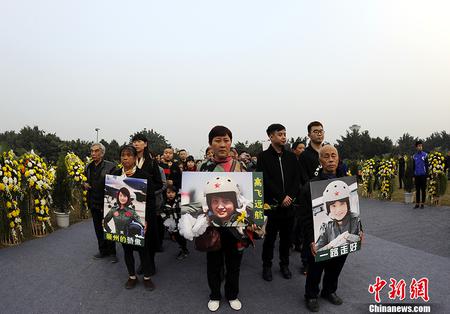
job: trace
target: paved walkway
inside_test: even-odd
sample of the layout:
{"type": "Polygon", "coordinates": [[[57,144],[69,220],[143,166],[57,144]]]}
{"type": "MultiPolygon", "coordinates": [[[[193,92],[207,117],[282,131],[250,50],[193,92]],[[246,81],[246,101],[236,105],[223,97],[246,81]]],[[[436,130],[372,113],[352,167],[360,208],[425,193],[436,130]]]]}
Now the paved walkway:
{"type": "MultiPolygon", "coordinates": [[[[105,260],[93,260],[92,255],[96,253],[96,243],[91,221],[85,221],[55,232],[44,238],[29,241],[19,246],[0,250],[0,313],[204,313],[208,313],[207,304],[209,292],[206,279],[206,257],[192,248],[190,257],[183,261],[176,261],[177,245],[165,240],[165,252],[157,255],[158,272],[153,278],[157,288],[154,292],[144,291],[142,283],[133,290],[125,290],[123,286],[127,276],[121,248],[117,249],[120,263],[112,264],[105,260]]],[[[349,256],[340,279],[338,293],[344,300],[344,304],[336,307],[320,299],[321,313],[367,313],[369,303],[373,302],[373,298],[367,291],[369,285],[373,283],[376,276],[386,279],[405,279],[408,285],[412,278],[428,277],[430,281],[429,291],[433,313],[450,313],[450,302],[448,295],[450,276],[450,207],[431,207],[413,210],[410,205],[372,200],[361,200],[361,209],[366,235],[366,241],[362,250],[349,256]]],[[[303,300],[305,276],[299,274],[300,260],[298,253],[292,253],[290,266],[295,276],[289,281],[281,277],[278,268],[274,267],[274,280],[270,283],[261,280],[261,251],[262,243],[258,241],[256,249],[247,249],[242,263],[240,293],[243,306],[242,313],[307,313],[303,300]]],[[[223,302],[218,313],[233,313],[228,304],[223,302]]],[[[382,301],[387,302],[388,287],[381,294],[382,301]]]]}

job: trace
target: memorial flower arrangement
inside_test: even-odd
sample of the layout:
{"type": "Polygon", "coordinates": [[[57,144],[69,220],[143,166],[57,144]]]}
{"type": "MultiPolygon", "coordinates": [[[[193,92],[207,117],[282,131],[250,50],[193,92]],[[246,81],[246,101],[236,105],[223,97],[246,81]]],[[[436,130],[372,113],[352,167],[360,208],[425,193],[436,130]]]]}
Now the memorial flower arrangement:
{"type": "Polygon", "coordinates": [[[71,184],[73,188],[72,193],[74,199],[78,200],[81,206],[80,211],[81,218],[87,217],[87,212],[88,208],[87,203],[87,192],[84,188],[84,184],[87,180],[87,179],[84,173],[86,164],[75,154],[72,152],[68,152],[65,158],[65,161],[69,177],[71,180],[71,184]]]}
{"type": "Polygon", "coordinates": [[[373,186],[375,173],[375,160],[373,159],[369,159],[364,162],[362,166],[362,172],[361,170],[362,177],[362,181],[363,195],[367,197],[370,196],[373,190],[373,186]]]}
{"type": "Polygon", "coordinates": [[[20,217],[21,210],[18,205],[23,196],[21,188],[21,181],[22,177],[19,168],[19,164],[14,153],[11,150],[3,153],[0,157],[0,207],[3,211],[0,217],[3,220],[2,225],[6,226],[4,233],[6,236],[5,240],[10,243],[19,243],[23,236],[22,221],[20,217]]]}
{"type": "Polygon", "coordinates": [[[445,193],[447,182],[446,177],[444,172],[444,168],[445,159],[442,153],[435,151],[428,155],[429,174],[428,195],[432,203],[439,203],[439,197],[445,193]]]}
{"type": "Polygon", "coordinates": [[[393,180],[395,176],[396,163],[395,163],[394,159],[390,158],[391,159],[386,159],[381,161],[378,173],[380,185],[380,198],[390,200],[392,196],[393,188],[393,180]]]}
{"type": "Polygon", "coordinates": [[[40,223],[42,223],[42,229],[45,230],[47,225],[51,227],[50,215],[51,193],[54,177],[53,170],[48,169],[47,165],[43,159],[32,151],[22,156],[19,161],[20,165],[20,169],[24,177],[26,184],[26,188],[30,198],[30,205],[31,211],[34,215],[36,220],[40,223]]]}

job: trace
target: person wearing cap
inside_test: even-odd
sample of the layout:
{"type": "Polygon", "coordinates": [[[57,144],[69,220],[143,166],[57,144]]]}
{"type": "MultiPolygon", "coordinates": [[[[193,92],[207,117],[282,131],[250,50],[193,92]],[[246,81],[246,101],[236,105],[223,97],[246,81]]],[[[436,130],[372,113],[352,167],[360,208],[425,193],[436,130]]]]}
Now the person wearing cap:
{"type": "Polygon", "coordinates": [[[320,228],[320,234],[318,239],[316,245],[318,251],[325,250],[340,246],[347,243],[359,241],[359,237],[361,222],[358,214],[351,211],[350,204],[350,188],[345,182],[338,180],[330,183],[325,189],[323,195],[323,200],[327,214],[331,220],[322,224],[320,228]]]}
{"type": "MultiPolygon", "coordinates": [[[[160,170],[158,163],[152,156],[149,150],[147,137],[141,133],[137,133],[132,138],[131,142],[133,147],[136,149],[137,153],[136,166],[148,174],[152,182],[155,193],[155,208],[157,213],[163,205],[164,198],[163,195],[164,192],[163,175],[160,170]]],[[[148,243],[146,241],[145,246],[149,253],[151,274],[153,275],[156,273],[155,254],[160,248],[162,241],[158,232],[154,233],[155,240],[148,243]]],[[[142,274],[143,272],[142,266],[138,266],[137,274],[142,274]]]]}
{"type": "MultiPolygon", "coordinates": [[[[147,181],[145,220],[144,230],[145,234],[145,243],[155,241],[154,235],[156,230],[155,199],[153,184],[149,174],[137,167],[136,163],[138,154],[135,148],[131,145],[124,145],[120,151],[120,158],[123,168],[111,173],[116,176],[146,179],[147,181]]],[[[123,243],[122,245],[124,252],[125,263],[128,271],[129,277],[125,285],[125,289],[131,289],[135,287],[138,281],[135,269],[135,262],[133,254],[134,250],[138,252],[140,257],[144,275],[144,280],[143,280],[145,289],[151,291],[155,289],[155,287],[151,279],[151,268],[149,254],[148,250],[144,247],[123,243]]]]}
{"type": "MultiPolygon", "coordinates": [[[[304,236],[304,241],[309,244],[310,253],[308,264],[308,273],[306,277],[305,290],[305,302],[307,307],[311,312],[315,312],[319,311],[318,295],[320,291],[322,297],[335,305],[339,305],[343,303],[342,299],[336,294],[339,276],[344,265],[348,254],[339,256],[325,261],[316,262],[314,258],[318,250],[316,242],[314,240],[314,224],[313,220],[310,184],[305,184],[300,194],[300,219],[304,236]],[[325,273],[323,279],[321,292],[319,288],[323,273],[325,273]]],[[[338,171],[338,165],[339,157],[336,147],[329,145],[324,145],[319,152],[320,169],[316,177],[312,178],[309,182],[338,178],[346,175],[338,171]]],[[[340,210],[341,213],[334,218],[341,219],[343,210],[340,210]]],[[[362,230],[359,234],[362,242],[363,239],[362,230]]]]}

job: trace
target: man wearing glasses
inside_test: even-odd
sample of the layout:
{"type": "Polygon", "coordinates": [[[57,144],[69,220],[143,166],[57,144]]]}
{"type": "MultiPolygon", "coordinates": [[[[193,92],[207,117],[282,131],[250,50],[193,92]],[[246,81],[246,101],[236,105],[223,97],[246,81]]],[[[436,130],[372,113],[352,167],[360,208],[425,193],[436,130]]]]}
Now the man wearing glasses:
{"type": "MultiPolygon", "coordinates": [[[[324,138],[324,132],[322,123],[318,121],[314,121],[308,124],[308,136],[310,139],[309,144],[304,151],[299,157],[299,163],[301,182],[302,186],[306,185],[314,177],[318,175],[321,168],[319,160],[319,152],[323,144],[324,138]]],[[[308,270],[308,257],[310,254],[308,245],[303,245],[301,252],[301,257],[302,265],[300,272],[306,275],[308,270]]],[[[298,242],[302,242],[301,238],[302,236],[302,231],[300,227],[301,222],[297,221],[293,236],[298,242]]]]}
{"type": "Polygon", "coordinates": [[[318,121],[313,121],[307,126],[308,132],[308,136],[310,139],[309,145],[306,148],[304,152],[300,155],[299,159],[302,181],[302,185],[306,184],[312,178],[316,176],[320,168],[319,157],[319,151],[323,144],[324,138],[324,131],[322,123],[318,121]]]}

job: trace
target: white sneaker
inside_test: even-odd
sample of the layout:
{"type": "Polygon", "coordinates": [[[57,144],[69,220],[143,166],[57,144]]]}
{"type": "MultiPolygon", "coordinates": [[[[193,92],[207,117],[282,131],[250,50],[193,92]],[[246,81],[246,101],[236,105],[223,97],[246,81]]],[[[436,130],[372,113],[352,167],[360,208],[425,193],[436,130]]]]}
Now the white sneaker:
{"type": "Polygon", "coordinates": [[[208,309],[212,312],[214,312],[218,310],[220,305],[220,301],[216,300],[209,300],[208,305],[208,309]]]}
{"type": "Polygon", "coordinates": [[[229,300],[230,307],[234,310],[239,311],[242,307],[242,305],[239,299],[234,299],[236,300],[229,300]]]}

